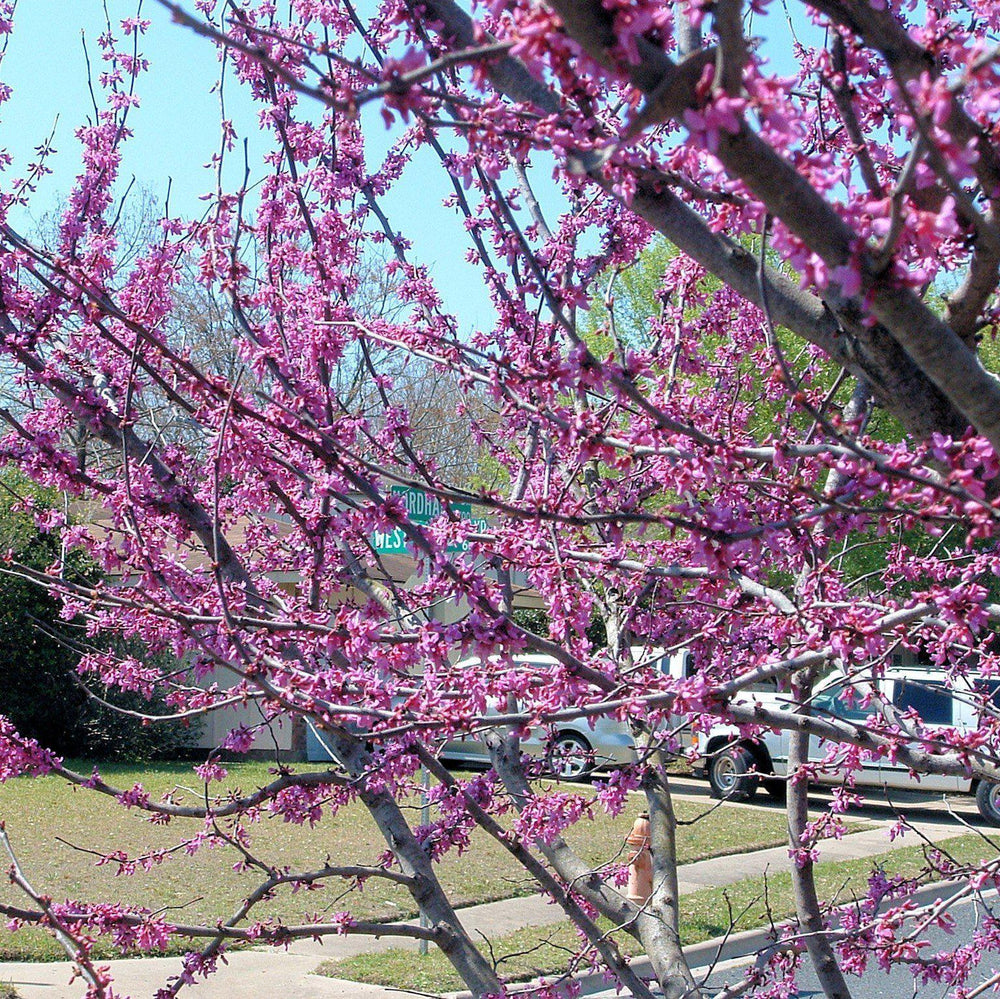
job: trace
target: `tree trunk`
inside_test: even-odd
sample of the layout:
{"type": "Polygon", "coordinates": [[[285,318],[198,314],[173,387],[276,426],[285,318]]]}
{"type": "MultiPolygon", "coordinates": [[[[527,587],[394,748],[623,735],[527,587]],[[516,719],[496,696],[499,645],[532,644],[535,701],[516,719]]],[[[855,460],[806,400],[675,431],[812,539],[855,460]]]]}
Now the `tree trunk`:
{"type": "MultiPolygon", "coordinates": [[[[849,990],[828,937],[815,885],[814,864],[810,858],[796,852],[796,860],[792,869],[793,892],[797,916],[804,938],[806,947],[821,985],[828,999],[851,999],[849,990]]],[[[800,769],[808,759],[809,734],[800,730],[792,730],[789,740],[787,810],[790,847],[794,851],[803,850],[807,845],[803,840],[808,822],[808,783],[800,769]]],[[[793,685],[793,697],[801,713],[808,714],[813,682],[810,670],[808,675],[793,685]]]]}
{"type": "MultiPolygon", "coordinates": [[[[502,994],[503,988],[494,970],[472,942],[443,891],[429,858],[413,834],[398,805],[387,791],[362,791],[359,797],[370,813],[400,865],[402,872],[414,879],[411,895],[430,925],[439,935],[436,943],[474,995],[478,997],[502,994]]],[[[358,739],[338,729],[327,729],[326,734],[334,754],[351,775],[364,781],[364,775],[373,773],[374,763],[358,739]]]]}

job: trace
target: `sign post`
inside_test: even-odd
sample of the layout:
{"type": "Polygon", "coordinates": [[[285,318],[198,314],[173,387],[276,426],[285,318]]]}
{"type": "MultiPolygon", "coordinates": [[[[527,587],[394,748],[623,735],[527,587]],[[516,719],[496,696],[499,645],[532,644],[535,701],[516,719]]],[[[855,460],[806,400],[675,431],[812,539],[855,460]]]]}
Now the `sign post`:
{"type": "MultiPolygon", "coordinates": [[[[396,485],[391,487],[391,494],[402,497],[410,522],[422,526],[428,525],[445,512],[445,507],[438,498],[416,488],[396,485]]],[[[371,542],[379,554],[397,554],[404,555],[409,553],[406,535],[402,528],[397,527],[390,531],[375,531],[371,542]]],[[[430,821],[429,793],[430,785],[430,776],[426,768],[421,767],[421,822],[427,826],[430,821]]],[[[450,503],[450,509],[462,519],[472,522],[475,527],[486,528],[486,518],[473,517],[471,503],[450,503]]],[[[447,546],[450,553],[466,551],[469,545],[465,542],[447,546]]],[[[422,937],[418,943],[419,954],[424,955],[428,954],[428,941],[422,937]]],[[[420,917],[420,925],[426,928],[430,924],[422,911],[420,917]]]]}

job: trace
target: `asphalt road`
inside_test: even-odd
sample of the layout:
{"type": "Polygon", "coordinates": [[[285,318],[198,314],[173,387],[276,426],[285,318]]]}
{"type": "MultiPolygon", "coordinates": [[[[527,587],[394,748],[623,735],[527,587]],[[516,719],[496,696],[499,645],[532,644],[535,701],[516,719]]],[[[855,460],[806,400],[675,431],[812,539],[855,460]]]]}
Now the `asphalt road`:
{"type": "MultiPolygon", "coordinates": [[[[893,790],[889,792],[874,788],[865,788],[858,791],[864,798],[864,804],[859,808],[851,808],[848,813],[849,817],[871,821],[895,821],[900,812],[913,822],[953,823],[959,828],[964,822],[988,830],[992,828],[980,816],[973,796],[968,794],[931,792],[916,790],[893,790]]],[[[710,789],[707,780],[684,776],[670,776],[671,789],[675,795],[689,798],[711,800],[710,789]]],[[[814,785],[809,788],[810,808],[817,809],[826,808],[832,798],[832,791],[823,787],[814,785]]],[[[771,801],[761,789],[749,803],[754,807],[762,807],[783,812],[785,805],[771,801]]]]}
{"type": "MultiPolygon", "coordinates": [[[[848,983],[853,999],[943,999],[950,994],[952,987],[936,983],[924,984],[918,982],[906,967],[897,967],[888,973],[871,966],[862,977],[848,976],[848,983]]],[[[925,954],[949,951],[968,940],[978,921],[985,913],[985,908],[977,902],[963,904],[952,909],[957,925],[950,935],[941,930],[930,931],[923,937],[932,943],[925,954]]],[[[798,974],[798,990],[794,995],[806,999],[824,996],[813,970],[807,958],[798,974]]],[[[987,953],[968,983],[970,989],[989,978],[1000,968],[1000,954],[987,953]]],[[[707,981],[705,995],[709,995],[728,984],[732,984],[742,978],[743,968],[733,967],[728,970],[716,973],[707,981]]],[[[1000,904],[995,895],[988,901],[994,915],[1000,915],[1000,904]]],[[[983,997],[997,994],[989,989],[983,997]]]]}

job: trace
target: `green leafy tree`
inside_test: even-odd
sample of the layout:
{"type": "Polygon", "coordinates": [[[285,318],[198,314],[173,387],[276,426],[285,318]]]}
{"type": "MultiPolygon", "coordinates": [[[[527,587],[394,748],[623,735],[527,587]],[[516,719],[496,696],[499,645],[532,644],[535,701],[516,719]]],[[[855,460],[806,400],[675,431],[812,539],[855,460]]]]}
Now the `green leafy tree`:
{"type": "MultiPolygon", "coordinates": [[[[78,657],[64,637],[67,623],[60,621],[60,606],[48,592],[23,575],[5,572],[0,577],[0,682],[4,691],[1,711],[25,734],[60,753],[79,752],[82,720],[88,699],[82,687],[67,684],[67,676],[73,673],[78,657]]],[[[0,506],[0,544],[6,558],[41,573],[59,557],[59,542],[53,536],[39,531],[30,512],[14,499],[16,489],[5,475],[8,502],[0,506]]]]}
{"type": "Polygon", "coordinates": [[[20,731],[61,755],[140,760],[174,755],[189,748],[198,729],[174,723],[144,724],[138,713],[162,713],[162,702],[149,702],[138,694],[85,685],[76,673],[82,630],[76,622],[63,620],[60,602],[28,576],[31,572],[43,573],[54,563],[62,559],[67,576],[92,581],[97,577],[96,567],[79,551],[63,552],[58,535],[39,528],[39,523],[59,500],[8,470],[0,472],[0,552],[8,569],[0,573],[0,683],[3,693],[0,710],[20,731]],[[21,569],[8,568],[16,563],[21,569]]]}

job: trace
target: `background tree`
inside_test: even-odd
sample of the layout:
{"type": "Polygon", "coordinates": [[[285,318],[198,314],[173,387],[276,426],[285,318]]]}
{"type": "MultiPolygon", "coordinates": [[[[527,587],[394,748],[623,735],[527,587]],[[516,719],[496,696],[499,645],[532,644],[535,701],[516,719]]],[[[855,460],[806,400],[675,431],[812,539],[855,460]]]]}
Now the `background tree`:
{"type": "MultiPolygon", "coordinates": [[[[0,512],[0,541],[7,563],[18,566],[17,570],[0,575],[0,679],[4,692],[4,715],[25,737],[38,741],[61,755],[109,760],[141,760],[174,755],[189,748],[197,731],[197,725],[143,725],[142,715],[164,704],[151,705],[149,699],[112,688],[101,682],[86,684],[77,675],[76,667],[89,642],[80,623],[64,620],[60,601],[37,582],[57,564],[68,579],[91,586],[98,578],[88,559],[77,550],[66,551],[58,536],[46,527],[58,514],[59,496],[33,488],[31,482],[9,470],[0,477],[5,500],[0,512]]],[[[140,647],[131,650],[132,655],[143,655],[140,647]]]]}
{"type": "MultiPolygon", "coordinates": [[[[60,601],[33,581],[16,575],[4,575],[0,581],[0,658],[4,695],[4,713],[27,737],[41,741],[60,753],[71,753],[82,744],[82,723],[87,699],[82,689],[74,687],[73,677],[79,656],[60,634],[60,601]]],[[[39,531],[35,515],[43,519],[56,497],[46,498],[31,494],[25,481],[8,474],[3,482],[6,489],[0,534],[6,556],[37,574],[44,574],[63,554],[59,537],[39,531]],[[25,491],[30,497],[25,504],[25,491]]],[[[78,567],[77,574],[86,579],[78,567]]]]}

